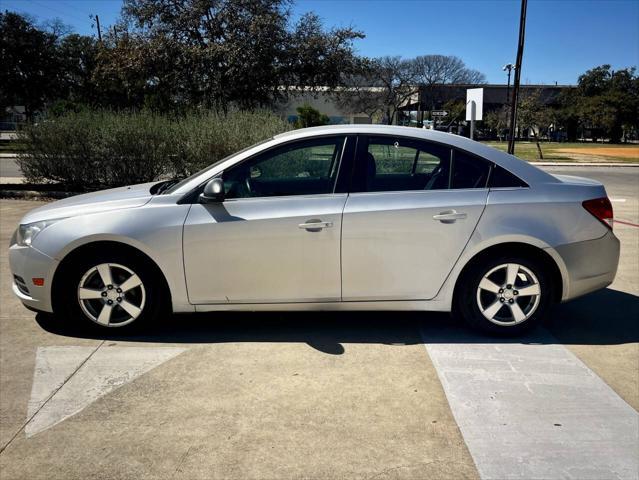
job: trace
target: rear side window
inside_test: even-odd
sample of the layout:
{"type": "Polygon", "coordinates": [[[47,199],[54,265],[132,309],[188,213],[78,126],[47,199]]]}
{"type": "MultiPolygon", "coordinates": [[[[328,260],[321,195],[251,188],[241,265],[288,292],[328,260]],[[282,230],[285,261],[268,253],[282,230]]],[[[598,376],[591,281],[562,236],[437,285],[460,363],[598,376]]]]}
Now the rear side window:
{"type": "Polygon", "coordinates": [[[516,188],[529,187],[526,183],[514,175],[503,168],[497,165],[495,165],[491,173],[490,180],[490,188],[516,188]]]}
{"type": "Polygon", "coordinates": [[[486,161],[478,157],[471,155],[459,150],[454,150],[453,165],[451,180],[451,184],[450,188],[457,189],[486,188],[490,169],[490,164],[486,161]]]}
{"type": "Polygon", "coordinates": [[[400,137],[372,136],[365,139],[366,143],[360,147],[351,191],[356,192],[360,191],[369,192],[433,190],[448,188],[451,151],[449,147],[424,141],[400,137]]]}

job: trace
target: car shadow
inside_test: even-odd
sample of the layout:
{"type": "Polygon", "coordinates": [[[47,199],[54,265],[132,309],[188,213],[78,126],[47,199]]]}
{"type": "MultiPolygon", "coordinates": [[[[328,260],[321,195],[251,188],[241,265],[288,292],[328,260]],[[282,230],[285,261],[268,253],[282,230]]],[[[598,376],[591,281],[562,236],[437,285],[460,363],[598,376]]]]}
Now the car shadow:
{"type": "Polygon", "coordinates": [[[512,338],[498,338],[472,331],[461,322],[444,313],[402,312],[225,312],[171,315],[157,325],[149,326],[138,333],[128,333],[116,331],[98,331],[93,328],[61,321],[49,315],[38,314],[35,319],[43,329],[51,333],[68,337],[155,343],[189,343],[194,344],[248,342],[272,342],[305,343],[319,351],[329,354],[339,355],[345,352],[344,343],[371,343],[402,346],[423,343],[459,343],[584,344],[600,345],[639,342],[639,296],[610,289],[605,289],[565,304],[558,305],[551,312],[544,328],[538,328],[523,336],[512,338]]]}

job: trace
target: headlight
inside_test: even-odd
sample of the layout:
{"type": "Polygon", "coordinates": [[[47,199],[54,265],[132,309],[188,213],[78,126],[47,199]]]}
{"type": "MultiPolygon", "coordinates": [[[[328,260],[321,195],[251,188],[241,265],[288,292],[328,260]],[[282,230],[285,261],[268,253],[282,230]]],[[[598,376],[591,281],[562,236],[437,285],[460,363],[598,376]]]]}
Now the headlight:
{"type": "Polygon", "coordinates": [[[49,220],[31,223],[29,224],[21,224],[16,231],[15,236],[16,243],[21,246],[30,246],[32,242],[39,233],[46,228],[62,219],[57,219],[53,220],[49,220]]]}

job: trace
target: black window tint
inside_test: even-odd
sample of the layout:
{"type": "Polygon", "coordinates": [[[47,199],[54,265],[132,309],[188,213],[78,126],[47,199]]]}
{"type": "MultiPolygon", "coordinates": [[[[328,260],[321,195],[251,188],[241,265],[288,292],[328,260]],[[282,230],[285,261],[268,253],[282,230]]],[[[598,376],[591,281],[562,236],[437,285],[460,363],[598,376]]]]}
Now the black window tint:
{"type": "Polygon", "coordinates": [[[427,142],[397,137],[383,137],[369,137],[367,143],[360,149],[351,192],[366,191],[370,192],[442,189],[448,188],[449,170],[451,151],[449,147],[427,142]]]}
{"type": "Polygon", "coordinates": [[[231,168],[223,174],[226,198],[236,198],[301,195],[332,193],[338,166],[345,137],[331,137],[297,142],[272,150],[231,168]]]}
{"type": "Polygon", "coordinates": [[[490,166],[488,162],[478,157],[471,155],[459,150],[454,150],[453,171],[451,178],[451,188],[456,189],[485,188],[487,184],[488,174],[490,170],[490,166]]]}
{"type": "Polygon", "coordinates": [[[527,187],[528,185],[520,179],[500,166],[495,165],[491,173],[490,184],[490,188],[527,187]]]}

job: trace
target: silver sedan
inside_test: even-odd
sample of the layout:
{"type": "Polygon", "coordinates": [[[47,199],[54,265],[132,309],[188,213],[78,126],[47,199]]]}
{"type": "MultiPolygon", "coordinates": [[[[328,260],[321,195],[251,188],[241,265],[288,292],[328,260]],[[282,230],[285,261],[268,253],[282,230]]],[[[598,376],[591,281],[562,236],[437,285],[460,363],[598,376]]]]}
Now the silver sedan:
{"type": "Polygon", "coordinates": [[[516,334],[540,322],[551,305],[606,287],[614,280],[619,256],[619,241],[612,232],[613,211],[602,184],[578,177],[553,176],[517,158],[459,136],[415,128],[352,125],[310,128],[282,134],[227,158],[184,180],[131,186],[73,197],[33,210],[24,217],[10,244],[10,258],[14,292],[29,309],[55,313],[60,321],[79,320],[109,328],[137,326],[157,320],[161,313],[240,310],[401,310],[452,311],[473,326],[493,333],[516,334]]]}

